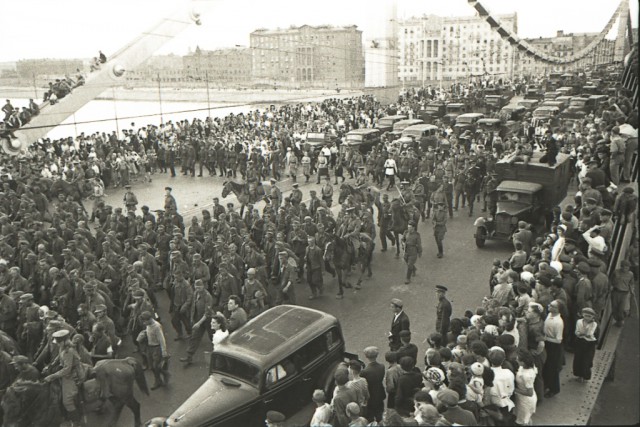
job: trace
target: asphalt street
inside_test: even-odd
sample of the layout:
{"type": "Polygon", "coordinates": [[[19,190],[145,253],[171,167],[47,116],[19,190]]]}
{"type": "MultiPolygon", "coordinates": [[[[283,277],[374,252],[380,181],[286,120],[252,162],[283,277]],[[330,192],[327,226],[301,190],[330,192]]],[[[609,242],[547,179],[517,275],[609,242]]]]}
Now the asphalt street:
{"type": "MultiPolygon", "coordinates": [[[[427,350],[426,338],[435,328],[435,308],[437,303],[434,286],[441,283],[449,288],[448,298],[452,301],[454,318],[462,315],[466,309],[475,308],[489,291],[488,276],[493,258],[505,259],[510,255],[511,245],[505,242],[489,241],[483,249],[475,248],[473,222],[480,212],[469,218],[468,209],[460,209],[448,223],[444,259],[436,258],[437,251],[430,222],[417,224],[422,237],[423,255],[419,258],[417,275],[409,285],[404,284],[406,267],[402,258],[396,260],[394,247],[382,254],[378,238],[373,263],[373,276],[363,282],[362,289],[358,291],[346,290],[344,300],[335,299],[338,281],[325,272],[325,292],[323,297],[309,301],[310,290],[304,282],[298,285],[296,292],[300,304],[333,314],[341,321],[348,351],[356,353],[363,359],[362,350],[369,345],[379,346],[382,354],[388,349],[387,337],[392,317],[389,305],[390,298],[402,298],[411,321],[412,339],[422,353],[427,350]]],[[[211,345],[204,340],[190,367],[184,368],[178,359],[185,355],[186,343],[173,341],[176,335],[169,321],[168,301],[164,293],[159,293],[160,313],[172,357],[170,364],[172,380],[168,387],[152,391],[149,397],[137,392],[142,406],[143,421],[154,416],[169,415],[201,384],[208,373],[205,351],[210,351],[211,345]]],[[[194,178],[183,176],[172,178],[165,174],[155,174],[151,183],[134,183],[132,189],[139,201],[139,207],[146,203],[151,210],[162,208],[164,201],[164,186],[171,186],[186,226],[194,214],[200,218],[202,209],[211,207],[213,197],[221,197],[223,178],[211,177],[194,178]]],[[[106,202],[114,206],[123,206],[124,189],[107,189],[106,202]]],[[[299,177],[300,188],[306,199],[313,188],[319,192],[320,188],[313,179],[307,184],[299,177]]],[[[125,408],[117,426],[129,426],[133,424],[132,414],[125,408]]],[[[278,184],[286,196],[290,192],[292,181],[288,178],[278,184]]],[[[96,427],[107,426],[103,415],[98,420],[89,415],[96,427]]],[[[238,206],[236,198],[232,195],[219,201],[224,205],[231,200],[238,206]]],[[[335,206],[339,189],[334,186],[334,214],[340,209],[335,206]]],[[[131,351],[132,347],[128,336],[124,351],[131,351]]],[[[152,383],[152,374],[147,371],[148,382],[152,383]]],[[[390,198],[397,197],[397,192],[389,192],[390,198]]]]}

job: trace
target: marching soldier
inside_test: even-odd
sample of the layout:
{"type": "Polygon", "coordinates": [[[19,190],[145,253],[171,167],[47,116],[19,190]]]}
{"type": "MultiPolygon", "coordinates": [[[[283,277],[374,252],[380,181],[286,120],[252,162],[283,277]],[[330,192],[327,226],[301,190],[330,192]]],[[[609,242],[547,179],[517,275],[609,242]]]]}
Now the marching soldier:
{"type": "Polygon", "coordinates": [[[383,194],[382,207],[379,218],[378,224],[380,228],[380,238],[382,246],[381,252],[385,252],[387,249],[387,238],[391,241],[392,246],[396,245],[395,244],[395,239],[390,229],[392,220],[391,213],[391,205],[388,194],[383,194]]]}
{"type": "Polygon", "coordinates": [[[270,198],[272,204],[276,209],[280,207],[282,203],[282,195],[281,191],[278,186],[277,188],[276,182],[277,183],[276,179],[272,178],[270,180],[271,186],[269,198],[270,198]]]}
{"type": "Polygon", "coordinates": [[[171,210],[173,211],[177,211],[177,204],[175,199],[172,195],[171,193],[172,189],[171,187],[165,187],[165,191],[164,210],[167,211],[171,210]]]}
{"type": "Polygon", "coordinates": [[[402,237],[402,240],[404,248],[404,259],[407,264],[407,271],[405,284],[409,284],[411,280],[411,277],[415,276],[416,270],[415,264],[417,260],[422,254],[421,238],[419,233],[415,230],[415,222],[411,221],[408,225],[406,230],[402,237]]]}
{"type": "Polygon", "coordinates": [[[333,189],[330,179],[327,178],[321,190],[322,200],[326,202],[328,208],[329,207],[330,208],[332,203],[333,189]]]}
{"type": "Polygon", "coordinates": [[[137,198],[135,195],[131,190],[131,185],[125,185],[125,189],[127,190],[124,195],[123,200],[124,203],[128,212],[135,212],[138,202],[137,198]]]}
{"type": "Polygon", "coordinates": [[[434,233],[435,240],[437,245],[438,251],[437,257],[442,259],[443,255],[443,242],[445,234],[447,230],[446,225],[447,221],[446,208],[441,202],[436,207],[434,213],[432,221],[434,233]]]}

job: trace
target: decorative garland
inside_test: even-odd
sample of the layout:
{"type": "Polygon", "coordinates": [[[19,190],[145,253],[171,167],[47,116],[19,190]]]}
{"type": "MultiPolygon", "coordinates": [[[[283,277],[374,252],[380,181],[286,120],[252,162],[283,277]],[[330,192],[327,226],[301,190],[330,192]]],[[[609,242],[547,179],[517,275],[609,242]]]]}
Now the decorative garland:
{"type": "Polygon", "coordinates": [[[622,14],[626,11],[628,16],[628,10],[625,6],[627,0],[621,0],[620,4],[604,28],[596,38],[583,49],[573,55],[565,57],[558,57],[537,51],[531,44],[521,39],[506,28],[502,26],[498,18],[492,16],[488,9],[483,6],[478,0],[468,0],[469,5],[475,8],[479,15],[487,21],[494,31],[497,31],[502,38],[510,43],[510,45],[541,62],[556,64],[567,64],[574,63],[583,59],[593,52],[597,46],[602,42],[613,26],[619,16],[623,19],[622,14]]]}

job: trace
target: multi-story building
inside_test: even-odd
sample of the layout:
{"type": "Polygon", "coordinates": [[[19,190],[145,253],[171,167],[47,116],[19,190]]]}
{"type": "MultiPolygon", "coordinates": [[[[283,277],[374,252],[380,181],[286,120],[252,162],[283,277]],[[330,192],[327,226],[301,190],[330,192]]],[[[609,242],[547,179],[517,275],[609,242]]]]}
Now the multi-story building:
{"type": "MultiPolygon", "coordinates": [[[[432,15],[427,15],[417,18],[411,18],[400,23],[400,32],[399,37],[400,51],[399,79],[404,83],[447,82],[468,80],[475,76],[512,77],[516,69],[514,49],[494,31],[486,20],[478,16],[460,17],[440,17],[432,15]]],[[[517,34],[517,14],[497,16],[502,26],[512,32],[517,34]]]]}
{"type": "Polygon", "coordinates": [[[248,86],[251,82],[252,60],[251,49],[247,48],[237,48],[219,49],[208,51],[197,48],[194,52],[183,57],[183,67],[186,78],[192,81],[196,81],[203,82],[207,81],[214,86],[248,86]]]}
{"type": "MultiPolygon", "coordinates": [[[[558,64],[539,61],[530,56],[521,53],[517,54],[517,61],[520,66],[519,74],[526,77],[541,76],[554,72],[561,73],[587,69],[596,65],[607,64],[614,61],[614,50],[615,40],[604,39],[583,60],[568,64],[558,64]]],[[[568,57],[579,53],[598,37],[600,33],[572,33],[566,34],[560,30],[555,37],[525,39],[533,48],[540,52],[561,58],[568,57]]]]}
{"type": "Polygon", "coordinates": [[[84,68],[82,59],[28,59],[26,60],[21,60],[16,63],[16,71],[19,78],[23,79],[44,78],[49,79],[63,77],[67,74],[74,77],[77,73],[77,69],[82,71],[84,68]]]}
{"type": "Polygon", "coordinates": [[[169,82],[175,83],[185,81],[183,69],[183,61],[181,56],[170,54],[168,55],[160,55],[152,56],[133,70],[128,70],[125,74],[126,80],[131,83],[140,82],[169,82]]]}
{"type": "Polygon", "coordinates": [[[364,59],[362,45],[362,32],[355,26],[339,27],[302,25],[304,26],[273,30],[259,29],[250,34],[250,45],[252,52],[252,73],[254,83],[258,85],[298,87],[347,88],[361,88],[364,84],[364,59]]]}

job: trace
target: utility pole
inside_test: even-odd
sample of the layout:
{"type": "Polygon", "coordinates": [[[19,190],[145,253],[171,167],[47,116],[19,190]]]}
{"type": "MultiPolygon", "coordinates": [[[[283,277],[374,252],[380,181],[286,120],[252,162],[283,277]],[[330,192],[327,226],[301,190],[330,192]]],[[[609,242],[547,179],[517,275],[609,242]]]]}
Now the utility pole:
{"type": "Polygon", "coordinates": [[[209,118],[211,114],[210,98],[209,89],[209,87],[208,70],[205,70],[205,76],[206,84],[207,96],[208,112],[209,118]]]}
{"type": "Polygon", "coordinates": [[[161,125],[163,125],[164,124],[163,119],[162,102],[161,91],[161,85],[160,74],[159,72],[157,73],[158,89],[159,105],[160,113],[161,125]]]}
{"type": "Polygon", "coordinates": [[[116,88],[112,87],[112,94],[114,109],[114,113],[116,128],[117,135],[119,136],[119,126],[117,109],[116,104],[116,100],[115,89],[116,88]]]}
{"type": "Polygon", "coordinates": [[[36,78],[35,73],[32,73],[33,82],[35,95],[35,99],[38,99],[38,93],[37,89],[36,78]]]}

